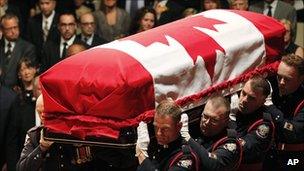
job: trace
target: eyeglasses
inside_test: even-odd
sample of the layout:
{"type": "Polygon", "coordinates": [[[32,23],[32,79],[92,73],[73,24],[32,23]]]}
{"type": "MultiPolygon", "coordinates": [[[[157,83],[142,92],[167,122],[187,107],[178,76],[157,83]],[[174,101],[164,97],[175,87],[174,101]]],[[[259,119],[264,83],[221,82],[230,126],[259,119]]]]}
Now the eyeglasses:
{"type": "Polygon", "coordinates": [[[60,23],[61,24],[58,26],[62,27],[66,27],[64,28],[71,27],[75,27],[77,25],[74,23],[60,23]]]}
{"type": "Polygon", "coordinates": [[[84,26],[95,25],[95,23],[93,22],[84,22],[80,24],[84,26]]]}

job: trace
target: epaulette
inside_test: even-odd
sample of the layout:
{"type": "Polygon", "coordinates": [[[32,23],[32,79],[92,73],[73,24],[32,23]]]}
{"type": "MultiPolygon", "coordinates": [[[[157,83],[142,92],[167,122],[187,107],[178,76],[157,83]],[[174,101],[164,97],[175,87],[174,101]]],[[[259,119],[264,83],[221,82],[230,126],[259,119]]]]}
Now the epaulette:
{"type": "Polygon", "coordinates": [[[28,133],[35,132],[39,129],[43,129],[42,128],[41,126],[36,126],[31,128],[26,132],[28,133]]]}
{"type": "Polygon", "coordinates": [[[272,117],[270,113],[264,112],[263,115],[263,120],[268,122],[272,122],[272,117]]]}
{"type": "Polygon", "coordinates": [[[229,138],[236,139],[237,135],[237,131],[234,129],[227,129],[227,137],[229,138]]]}

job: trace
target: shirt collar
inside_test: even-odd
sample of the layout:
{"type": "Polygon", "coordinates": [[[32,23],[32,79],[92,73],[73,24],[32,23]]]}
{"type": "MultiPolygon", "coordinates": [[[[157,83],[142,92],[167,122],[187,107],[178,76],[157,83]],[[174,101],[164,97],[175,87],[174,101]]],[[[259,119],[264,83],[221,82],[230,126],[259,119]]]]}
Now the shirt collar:
{"type": "Polygon", "coordinates": [[[68,40],[67,41],[65,40],[61,37],[60,45],[62,45],[65,41],[67,44],[67,46],[71,46],[69,45],[73,44],[74,41],[76,37],[75,35],[73,36],[68,40]]]}
{"type": "Polygon", "coordinates": [[[9,42],[11,43],[11,47],[13,50],[14,45],[15,47],[16,42],[14,41],[8,41],[8,40],[4,38],[5,46],[6,48],[9,42]]]}
{"type": "Polygon", "coordinates": [[[161,3],[164,5],[166,5],[168,1],[169,0],[162,0],[158,2],[161,3]]]}
{"type": "Polygon", "coordinates": [[[271,9],[275,9],[277,5],[278,1],[279,0],[275,0],[271,3],[270,4],[268,3],[264,3],[264,8],[267,9],[268,9],[268,7],[269,5],[273,8],[271,9]]]}
{"type": "Polygon", "coordinates": [[[86,37],[89,41],[89,39],[93,38],[94,34],[94,32],[92,35],[88,37],[83,35],[84,34],[81,34],[81,38],[84,39],[86,37]]]}
{"type": "Polygon", "coordinates": [[[51,24],[55,15],[55,12],[54,9],[49,17],[47,17],[42,14],[43,20],[43,22],[48,21],[49,25],[51,24]]]}
{"type": "Polygon", "coordinates": [[[177,139],[176,139],[168,144],[164,145],[162,145],[158,144],[158,146],[165,149],[169,149],[170,147],[170,149],[178,147],[180,147],[180,145],[181,145],[183,140],[181,136],[178,136],[177,139]]]}

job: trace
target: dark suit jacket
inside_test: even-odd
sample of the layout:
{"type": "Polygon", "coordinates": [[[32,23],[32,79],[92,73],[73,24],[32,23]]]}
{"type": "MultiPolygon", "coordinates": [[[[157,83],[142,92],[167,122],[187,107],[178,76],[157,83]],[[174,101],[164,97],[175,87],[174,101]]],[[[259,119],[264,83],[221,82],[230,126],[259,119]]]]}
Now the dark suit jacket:
{"type": "Polygon", "coordinates": [[[0,85],[0,152],[1,150],[0,159],[0,166],[1,168],[5,161],[5,155],[6,157],[5,150],[5,138],[7,133],[7,129],[9,113],[12,108],[12,105],[16,97],[16,94],[11,90],[5,87],[0,85]]]}
{"type": "MultiPolygon", "coordinates": [[[[64,59],[60,57],[60,40],[58,40],[54,42],[50,41],[46,42],[43,47],[42,52],[41,66],[40,71],[41,73],[45,71],[51,67],[55,64],[64,59]]],[[[76,37],[73,43],[78,43],[83,44],[85,43],[76,37]]]]}
{"type": "MultiPolygon", "coordinates": [[[[292,24],[292,29],[293,41],[295,40],[296,36],[296,29],[297,17],[295,8],[289,4],[281,1],[279,0],[275,9],[273,17],[280,20],[281,19],[285,19],[289,20],[292,24]]],[[[251,11],[264,14],[263,13],[264,9],[264,1],[263,1],[253,4],[249,7],[249,11],[251,11]]]]}
{"type": "MultiPolygon", "coordinates": [[[[87,44],[89,48],[93,47],[107,43],[109,42],[104,39],[100,37],[96,34],[94,34],[92,44],[91,45],[87,44]]],[[[77,37],[77,39],[81,40],[81,34],[78,34],[77,37]]]]}
{"type": "Polygon", "coordinates": [[[17,66],[19,61],[22,57],[26,57],[29,58],[34,61],[36,60],[36,50],[34,46],[30,43],[20,38],[16,41],[16,42],[15,46],[12,52],[10,61],[9,62],[7,68],[7,70],[4,70],[4,61],[6,57],[5,54],[5,44],[4,39],[1,40],[0,45],[0,64],[2,69],[3,67],[4,79],[4,85],[8,87],[11,87],[17,84],[17,78],[18,80],[17,73],[17,66]]]}
{"type": "Polygon", "coordinates": [[[66,13],[66,12],[70,13],[71,11],[71,13],[75,12],[75,8],[74,1],[70,0],[57,0],[56,2],[56,6],[55,11],[59,13],[58,14],[66,13]]]}
{"type": "MultiPolygon", "coordinates": [[[[36,46],[38,54],[37,62],[40,63],[41,61],[41,51],[44,43],[43,40],[42,20],[42,14],[39,14],[29,19],[27,29],[27,40],[34,44],[36,46]]],[[[60,36],[57,27],[59,17],[57,13],[56,12],[52,23],[51,24],[49,32],[47,39],[47,41],[56,41],[59,37],[60,36]]]]}
{"type": "Polygon", "coordinates": [[[29,129],[35,125],[35,100],[32,100],[33,95],[31,91],[31,95],[27,96],[23,95],[23,100],[21,99],[19,95],[13,103],[12,109],[10,110],[7,129],[6,144],[6,154],[8,171],[12,171],[16,170],[16,165],[21,153],[25,140],[26,133],[29,129]]]}
{"type": "Polygon", "coordinates": [[[166,5],[168,9],[168,10],[162,13],[158,21],[158,25],[162,25],[167,23],[172,22],[181,18],[182,13],[184,9],[184,8],[172,0],[168,0],[166,4],[166,5]]]}

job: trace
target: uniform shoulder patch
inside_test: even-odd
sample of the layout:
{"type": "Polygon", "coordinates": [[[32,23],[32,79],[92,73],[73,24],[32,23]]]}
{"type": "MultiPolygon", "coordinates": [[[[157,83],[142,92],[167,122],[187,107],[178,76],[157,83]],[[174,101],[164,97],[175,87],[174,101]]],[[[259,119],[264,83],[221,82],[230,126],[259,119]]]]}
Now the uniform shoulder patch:
{"type": "Polygon", "coordinates": [[[237,147],[235,143],[227,143],[223,146],[225,148],[223,149],[229,150],[227,151],[234,152],[235,151],[237,147]]]}
{"type": "Polygon", "coordinates": [[[263,138],[267,138],[270,130],[269,126],[268,126],[264,124],[260,125],[259,125],[256,131],[256,133],[259,137],[263,138]]]}
{"type": "Polygon", "coordinates": [[[246,142],[244,139],[240,138],[238,138],[238,140],[242,146],[244,146],[246,142]]]}
{"type": "Polygon", "coordinates": [[[208,153],[209,158],[216,159],[217,159],[217,155],[213,153],[208,152],[210,153],[208,153]]]}
{"type": "Polygon", "coordinates": [[[293,131],[293,124],[286,122],[285,121],[284,128],[285,129],[286,129],[290,131],[293,131]]]}
{"type": "Polygon", "coordinates": [[[192,167],[193,162],[192,161],[191,159],[182,159],[178,161],[177,165],[184,168],[191,169],[192,167]]]}

